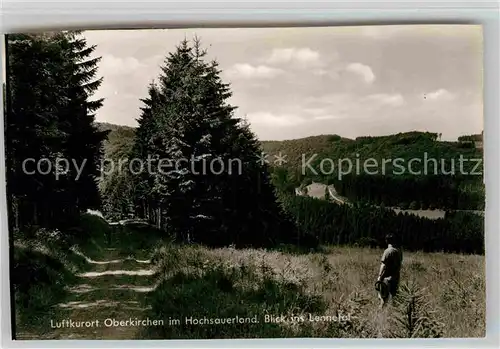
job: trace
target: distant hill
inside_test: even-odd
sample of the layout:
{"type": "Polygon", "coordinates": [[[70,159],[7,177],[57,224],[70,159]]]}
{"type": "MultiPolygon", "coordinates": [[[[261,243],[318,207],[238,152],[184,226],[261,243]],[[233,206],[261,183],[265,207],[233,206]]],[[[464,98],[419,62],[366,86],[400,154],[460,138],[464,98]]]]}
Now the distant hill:
{"type": "Polygon", "coordinates": [[[480,134],[478,134],[466,135],[458,137],[458,141],[460,142],[471,141],[477,141],[482,142],[483,140],[483,132],[480,134]]]}
{"type": "Polygon", "coordinates": [[[107,139],[104,143],[104,157],[106,158],[117,159],[127,157],[134,143],[135,128],[127,126],[122,125],[118,125],[107,123],[102,123],[98,122],[96,124],[99,130],[104,131],[109,131],[107,139]]]}
{"type": "MultiPolygon", "coordinates": [[[[360,161],[372,158],[381,163],[383,159],[395,159],[399,158],[408,161],[413,158],[422,158],[427,153],[427,158],[448,161],[452,159],[458,160],[461,155],[467,159],[479,159],[483,157],[482,147],[476,147],[472,140],[478,142],[482,141],[482,134],[476,135],[462,136],[455,142],[438,141],[438,133],[422,132],[416,131],[376,137],[365,136],[354,139],[345,138],[338,135],[321,135],[282,141],[261,141],[262,150],[268,155],[268,159],[271,166],[278,164],[278,155],[286,161],[279,166],[289,169],[300,169],[302,165],[315,155],[314,159],[309,163],[316,169],[322,160],[326,158],[336,161],[343,159],[350,159],[354,165],[357,158],[360,161]]],[[[133,145],[135,128],[107,123],[97,123],[100,130],[110,130],[105,146],[106,157],[124,156],[133,145]]],[[[473,163],[465,163],[465,169],[470,171],[474,165],[473,163]]],[[[386,170],[390,171],[392,165],[388,164],[386,170]]]]}
{"type": "Polygon", "coordinates": [[[480,134],[467,135],[458,137],[458,142],[463,143],[468,143],[473,144],[476,148],[481,149],[483,148],[483,132],[480,134]]]}
{"type": "MultiPolygon", "coordinates": [[[[417,131],[377,137],[366,136],[353,139],[343,138],[337,135],[323,135],[298,139],[281,141],[262,141],[262,150],[268,154],[272,166],[278,156],[284,157],[286,162],[283,166],[290,169],[300,167],[314,155],[316,155],[311,163],[316,169],[323,158],[332,159],[336,165],[340,159],[350,159],[355,167],[357,158],[363,165],[363,160],[373,159],[380,163],[385,159],[402,159],[406,162],[414,158],[422,159],[426,153],[428,159],[437,159],[439,167],[441,159],[448,161],[453,158],[457,162],[461,155],[467,159],[483,158],[482,149],[477,149],[471,142],[450,142],[438,141],[438,133],[421,132],[417,131]]],[[[474,164],[465,164],[466,169],[474,164]]],[[[388,164],[386,169],[390,170],[392,165],[388,164]]]]}
{"type": "Polygon", "coordinates": [[[286,155],[286,167],[291,167],[300,166],[303,153],[307,157],[313,154],[323,154],[328,152],[340,144],[349,144],[353,142],[353,140],[336,135],[319,135],[304,138],[280,141],[262,141],[261,143],[263,152],[264,152],[270,156],[270,164],[273,165],[273,158],[281,153],[281,155],[286,155]]]}
{"type": "Polygon", "coordinates": [[[97,122],[95,123],[99,130],[104,131],[108,130],[110,131],[129,130],[135,131],[134,130],[136,129],[133,127],[122,125],[113,124],[105,122],[97,122]]]}
{"type": "MultiPolygon", "coordinates": [[[[442,170],[442,162],[446,169],[450,170],[450,161],[456,161],[454,168],[458,168],[458,160],[461,156],[465,159],[483,159],[482,147],[476,145],[480,138],[476,135],[466,136],[454,142],[440,141],[437,133],[421,132],[409,132],[377,137],[367,136],[352,139],[344,138],[338,135],[321,135],[282,141],[262,141],[261,146],[271,166],[273,182],[278,188],[287,188],[293,192],[297,187],[306,186],[314,182],[334,185],[339,195],[353,202],[364,200],[372,203],[411,209],[442,208],[449,208],[465,210],[484,210],[484,188],[482,175],[470,175],[466,176],[444,175],[440,176],[407,174],[394,176],[392,163],[385,165],[386,174],[364,174],[363,164],[368,158],[378,163],[376,170],[381,171],[380,167],[384,160],[400,159],[407,167],[409,161],[416,158],[423,161],[424,155],[429,159],[437,159],[438,171],[442,170]],[[318,170],[323,160],[331,160],[335,167],[332,173],[302,173],[303,157],[306,162],[312,158],[311,167],[318,170]],[[355,167],[357,160],[361,165],[361,174],[354,168],[350,175],[344,176],[339,180],[337,175],[338,163],[341,159],[349,159],[355,167]],[[286,162],[280,164],[278,156],[286,162]]],[[[128,157],[134,142],[135,128],[105,123],[97,123],[98,129],[110,131],[104,145],[105,157],[115,160],[128,157]]],[[[465,162],[464,171],[471,172],[476,162],[465,162]]],[[[422,171],[422,163],[411,166],[414,171],[422,171]]],[[[482,172],[482,165],[476,171],[482,172]]]]}

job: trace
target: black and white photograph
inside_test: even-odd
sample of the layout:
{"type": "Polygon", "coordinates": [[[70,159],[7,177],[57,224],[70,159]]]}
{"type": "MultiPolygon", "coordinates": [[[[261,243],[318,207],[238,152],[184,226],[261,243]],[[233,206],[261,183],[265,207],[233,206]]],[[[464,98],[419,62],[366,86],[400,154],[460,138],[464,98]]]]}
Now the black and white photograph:
{"type": "Polygon", "coordinates": [[[486,336],[485,197],[483,143],[483,27],[470,24],[397,24],[352,26],[233,28],[69,30],[8,34],[4,36],[4,126],[13,340],[72,339],[131,340],[285,338],[478,338],[486,336]]]}

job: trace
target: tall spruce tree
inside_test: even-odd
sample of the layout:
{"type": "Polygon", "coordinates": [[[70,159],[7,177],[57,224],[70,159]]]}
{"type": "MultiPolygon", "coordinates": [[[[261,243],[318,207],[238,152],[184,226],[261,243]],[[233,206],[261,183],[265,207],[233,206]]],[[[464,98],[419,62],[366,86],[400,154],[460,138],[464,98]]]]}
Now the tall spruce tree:
{"type": "MultiPolygon", "coordinates": [[[[25,160],[30,159],[37,161],[41,159],[52,161],[63,152],[63,144],[67,136],[60,128],[61,121],[59,112],[67,101],[62,78],[64,57],[60,48],[55,41],[40,35],[30,35],[19,34],[7,36],[7,74],[8,78],[7,93],[6,132],[7,168],[7,186],[9,195],[10,219],[15,227],[30,224],[44,224],[44,215],[41,211],[51,206],[50,200],[47,194],[52,193],[52,199],[60,194],[59,186],[53,176],[40,174],[33,163],[26,163],[25,160]]],[[[40,169],[45,172],[47,166],[40,169]]]]}
{"type": "Polygon", "coordinates": [[[10,218],[13,227],[20,227],[28,225],[57,226],[68,223],[90,204],[88,199],[95,192],[96,184],[92,180],[91,172],[97,169],[93,157],[103,137],[92,129],[93,117],[89,117],[88,111],[100,105],[87,102],[92,90],[89,83],[94,73],[84,73],[92,64],[81,59],[88,51],[82,43],[75,39],[74,33],[61,33],[28,34],[8,35],[7,40],[7,73],[8,79],[6,113],[7,183],[9,200],[10,218]],[[69,161],[90,158],[85,165],[83,174],[78,179],[73,171],[59,173],[56,178],[54,162],[58,158],[64,158],[69,161]],[[37,170],[33,162],[25,163],[26,159],[32,159],[36,162],[45,158],[42,171],[48,170],[49,161],[52,167],[50,172],[42,173],[37,170]]]}
{"type": "Polygon", "coordinates": [[[136,135],[137,139],[134,155],[144,160],[148,157],[163,161],[162,171],[155,165],[154,171],[141,178],[141,191],[136,197],[140,200],[147,200],[157,213],[152,220],[160,226],[182,238],[210,245],[221,245],[234,244],[240,246],[271,245],[287,236],[294,237],[295,231],[294,225],[284,217],[274,195],[274,190],[269,180],[266,165],[258,161],[260,153],[258,140],[245,123],[234,116],[235,108],[228,103],[231,93],[229,85],[222,81],[217,61],[206,62],[206,51],[202,50],[198,38],[191,45],[186,39],[166,59],[157,84],[150,87],[136,135]]]}
{"type": "Polygon", "coordinates": [[[151,143],[155,130],[155,125],[153,117],[153,108],[162,104],[161,94],[155,84],[151,83],[148,88],[148,97],[141,100],[144,105],[141,109],[142,113],[138,120],[139,125],[137,129],[133,148],[130,157],[130,163],[126,170],[133,173],[133,176],[128,176],[132,179],[135,188],[133,196],[133,200],[137,214],[142,217],[146,218],[151,221],[157,222],[154,216],[157,209],[156,201],[152,191],[152,183],[153,178],[149,172],[139,169],[133,163],[134,160],[147,160],[149,155],[153,154],[153,146],[151,143]]]}
{"type": "Polygon", "coordinates": [[[68,88],[67,92],[70,100],[68,107],[65,111],[67,132],[69,136],[65,145],[67,158],[83,166],[80,174],[74,167],[68,175],[72,188],[72,193],[75,207],[80,211],[90,208],[99,208],[101,204],[97,183],[100,172],[100,165],[102,154],[102,143],[106,137],[108,131],[99,131],[95,123],[95,113],[102,105],[103,99],[90,99],[102,83],[102,78],[96,78],[100,57],[91,58],[96,46],[89,46],[80,32],[66,32],[61,41],[67,60],[68,88]]]}

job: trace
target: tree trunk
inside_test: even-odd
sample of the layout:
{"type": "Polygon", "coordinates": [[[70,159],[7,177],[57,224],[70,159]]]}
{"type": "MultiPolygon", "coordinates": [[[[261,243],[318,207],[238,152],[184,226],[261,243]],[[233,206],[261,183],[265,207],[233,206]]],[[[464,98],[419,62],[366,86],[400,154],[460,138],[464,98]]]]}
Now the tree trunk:
{"type": "Polygon", "coordinates": [[[160,229],[161,229],[161,215],[160,213],[161,209],[159,208],[158,207],[156,211],[157,217],[156,216],[157,220],[157,228],[160,229]]]}

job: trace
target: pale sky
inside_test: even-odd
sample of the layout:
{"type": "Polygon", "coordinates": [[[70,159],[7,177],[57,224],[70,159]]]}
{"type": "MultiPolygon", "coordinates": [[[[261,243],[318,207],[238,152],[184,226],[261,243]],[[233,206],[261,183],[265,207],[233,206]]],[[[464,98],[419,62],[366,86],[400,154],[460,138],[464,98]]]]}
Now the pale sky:
{"type": "Polygon", "coordinates": [[[336,134],[351,138],[368,135],[376,136],[416,130],[442,133],[444,139],[452,140],[461,135],[479,133],[483,130],[482,70],[483,59],[482,36],[481,26],[461,25],[401,25],[393,26],[291,28],[192,29],[101,31],[84,32],[89,44],[97,44],[96,56],[102,56],[99,73],[105,80],[95,97],[105,97],[104,106],[97,112],[97,120],[117,124],[135,126],[140,113],[140,98],[146,97],[148,84],[160,74],[160,66],[168,53],[173,51],[182,39],[197,35],[208,50],[208,58],[216,58],[220,64],[223,80],[231,83],[233,96],[230,102],[237,107],[236,116],[246,116],[254,132],[262,140],[283,140],[323,134],[336,134]]]}

